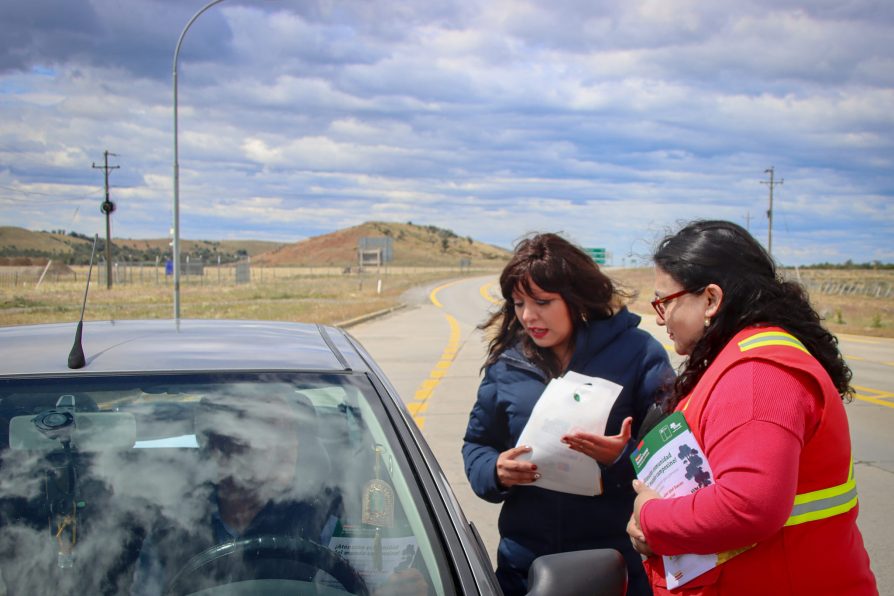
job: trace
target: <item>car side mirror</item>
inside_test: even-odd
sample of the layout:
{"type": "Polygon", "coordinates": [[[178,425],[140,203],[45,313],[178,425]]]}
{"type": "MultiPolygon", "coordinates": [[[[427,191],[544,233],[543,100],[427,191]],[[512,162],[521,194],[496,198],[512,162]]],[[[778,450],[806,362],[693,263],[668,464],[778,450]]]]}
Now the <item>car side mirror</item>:
{"type": "Polygon", "coordinates": [[[612,549],[590,549],[541,556],[534,560],[528,575],[528,596],[622,596],[626,593],[627,583],[627,570],[625,560],[619,551],[612,549]]]}

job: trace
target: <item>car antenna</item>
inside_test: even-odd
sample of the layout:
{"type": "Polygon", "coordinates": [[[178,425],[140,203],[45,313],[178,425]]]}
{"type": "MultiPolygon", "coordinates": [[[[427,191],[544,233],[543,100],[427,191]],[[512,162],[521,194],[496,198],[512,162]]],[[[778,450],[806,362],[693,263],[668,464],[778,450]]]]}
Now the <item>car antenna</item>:
{"type": "Polygon", "coordinates": [[[68,358],[68,367],[71,369],[78,369],[84,367],[86,362],[82,345],[82,336],[83,322],[91,276],[94,257],[98,234],[95,234],[91,254],[86,285],[80,318],[76,329],[76,333],[74,342],[68,358]]]}

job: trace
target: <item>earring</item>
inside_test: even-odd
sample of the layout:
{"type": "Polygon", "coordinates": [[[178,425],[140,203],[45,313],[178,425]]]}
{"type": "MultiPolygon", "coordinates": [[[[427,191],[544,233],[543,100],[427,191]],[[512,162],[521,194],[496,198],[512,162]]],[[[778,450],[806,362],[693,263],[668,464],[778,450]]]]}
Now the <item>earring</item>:
{"type": "Polygon", "coordinates": [[[704,327],[706,328],[710,326],[711,320],[709,317],[705,317],[704,323],[704,327]]]}

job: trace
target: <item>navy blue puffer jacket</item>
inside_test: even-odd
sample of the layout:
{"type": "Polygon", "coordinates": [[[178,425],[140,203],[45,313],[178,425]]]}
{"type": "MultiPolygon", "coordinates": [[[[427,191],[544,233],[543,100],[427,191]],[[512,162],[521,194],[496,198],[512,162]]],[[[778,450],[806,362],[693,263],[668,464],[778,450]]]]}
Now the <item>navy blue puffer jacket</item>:
{"type": "MultiPolygon", "coordinates": [[[[486,368],[469,421],[462,450],[466,474],[475,493],[485,500],[504,503],[499,517],[500,545],[498,555],[498,575],[506,593],[524,592],[528,569],[534,558],[546,554],[591,548],[617,547],[627,558],[632,587],[643,573],[640,557],[633,551],[626,533],[634,496],[631,484],[634,475],[629,455],[635,445],[633,439],[613,466],[602,466],[603,494],[595,497],[578,496],[529,486],[516,486],[504,491],[497,483],[496,462],[501,452],[516,446],[518,438],[549,379],[514,347],[501,354],[495,363],[486,368]]],[[[633,437],[648,409],[672,382],[673,372],[664,348],[648,333],[638,328],[641,318],[624,308],[609,319],[591,322],[578,331],[569,370],[606,379],[623,387],[608,419],[605,435],[618,435],[623,419],[633,416],[633,437]]]]}

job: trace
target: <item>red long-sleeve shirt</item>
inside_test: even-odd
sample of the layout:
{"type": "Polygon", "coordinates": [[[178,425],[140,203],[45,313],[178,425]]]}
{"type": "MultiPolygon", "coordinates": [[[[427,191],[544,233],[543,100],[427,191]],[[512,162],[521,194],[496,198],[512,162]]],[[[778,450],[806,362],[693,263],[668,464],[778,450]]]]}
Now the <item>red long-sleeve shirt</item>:
{"type": "Polygon", "coordinates": [[[795,372],[761,360],[748,360],[732,366],[719,381],[702,415],[703,448],[714,475],[714,484],[686,497],[650,500],[642,507],[640,522],[648,544],[655,553],[665,555],[692,553],[704,554],[720,552],[752,544],[768,537],[782,527],[790,514],[796,490],[801,449],[817,428],[821,415],[821,407],[811,390],[813,383],[809,375],[795,372]]]}

